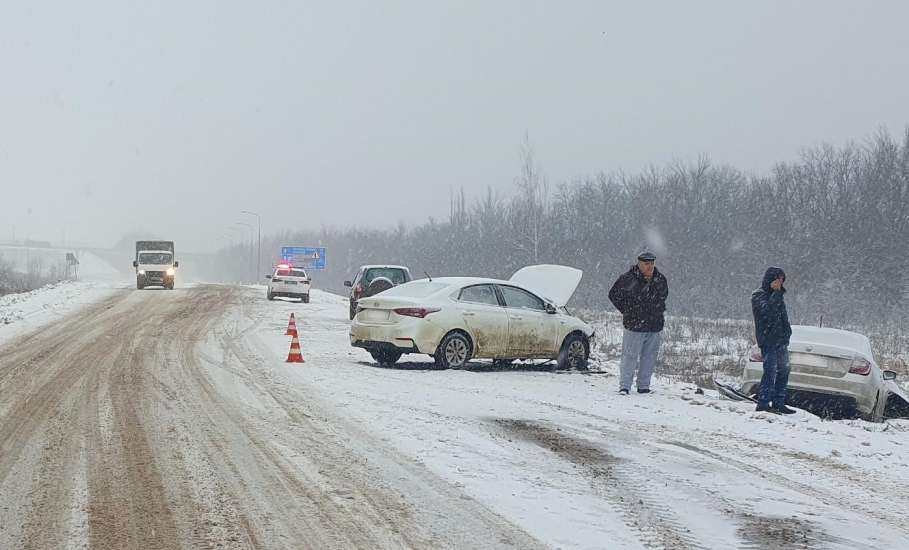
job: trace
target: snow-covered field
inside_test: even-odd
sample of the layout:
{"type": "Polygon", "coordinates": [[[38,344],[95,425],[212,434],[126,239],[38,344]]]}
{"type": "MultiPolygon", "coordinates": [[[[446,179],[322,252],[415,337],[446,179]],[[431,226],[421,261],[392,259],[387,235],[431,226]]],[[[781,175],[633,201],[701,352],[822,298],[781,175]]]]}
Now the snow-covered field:
{"type": "Polygon", "coordinates": [[[555,374],[530,370],[492,371],[481,364],[467,371],[429,371],[428,357],[408,358],[394,368],[378,368],[365,351],[349,348],[345,298],[314,291],[311,305],[254,300],[248,312],[238,313],[237,324],[250,316],[268,370],[295,385],[316,390],[327,406],[377,433],[394,446],[552,546],[568,548],[630,548],[641,546],[730,548],[739,545],[769,549],[804,543],[806,547],[909,547],[909,491],[909,421],[876,425],[860,421],[826,422],[803,411],[789,418],[754,412],[751,405],[723,400],[716,393],[696,394],[694,385],[657,381],[655,395],[618,396],[614,361],[595,366],[600,372],[555,374]],[[289,313],[295,311],[306,364],[282,364],[290,339],[283,335],[289,313]]]}

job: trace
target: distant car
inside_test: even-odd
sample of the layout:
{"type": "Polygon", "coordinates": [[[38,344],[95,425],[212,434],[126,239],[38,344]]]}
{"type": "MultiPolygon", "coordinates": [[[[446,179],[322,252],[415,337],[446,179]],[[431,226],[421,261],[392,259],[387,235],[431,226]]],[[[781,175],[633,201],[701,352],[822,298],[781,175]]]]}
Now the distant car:
{"type": "Polygon", "coordinates": [[[503,361],[522,359],[555,359],[559,368],[586,368],[594,330],[591,326],[568,314],[564,306],[573,294],[582,276],[581,270],[564,266],[540,265],[522,268],[508,281],[483,278],[452,277],[424,279],[407,283],[359,301],[359,309],[351,325],[350,340],[353,346],[366,349],[379,364],[393,364],[404,354],[430,354],[438,368],[461,368],[473,358],[486,358],[503,361]]]}
{"type": "Polygon", "coordinates": [[[298,298],[304,303],[309,303],[310,298],[311,280],[306,272],[304,268],[291,266],[286,264],[280,264],[275,267],[273,274],[265,276],[269,279],[266,296],[268,300],[272,300],[276,297],[298,298]]]}
{"type": "Polygon", "coordinates": [[[349,319],[353,319],[356,313],[357,303],[361,298],[372,296],[395,286],[411,281],[412,277],[408,268],[404,266],[392,265],[365,265],[360,267],[357,273],[352,281],[345,281],[344,285],[351,288],[349,296],[349,319]]]}
{"type": "MultiPolygon", "coordinates": [[[[787,403],[813,411],[845,417],[859,416],[867,420],[879,422],[886,418],[909,417],[909,399],[894,381],[897,373],[879,367],[873,355],[869,339],[862,334],[838,329],[793,325],[789,349],[791,371],[787,388],[787,403]]],[[[742,392],[748,395],[757,393],[763,372],[763,366],[759,351],[755,347],[744,370],[742,392]]]]}

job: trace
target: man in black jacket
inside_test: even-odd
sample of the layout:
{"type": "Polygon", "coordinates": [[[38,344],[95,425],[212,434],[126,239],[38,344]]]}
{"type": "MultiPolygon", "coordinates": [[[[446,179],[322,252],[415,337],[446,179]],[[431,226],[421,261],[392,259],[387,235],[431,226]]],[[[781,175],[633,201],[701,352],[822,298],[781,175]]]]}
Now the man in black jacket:
{"type": "Polygon", "coordinates": [[[656,363],[664,322],[665,303],[668,296],[668,280],[655,266],[655,256],[649,252],[644,252],[638,256],[636,265],[617,279],[609,293],[609,299],[622,314],[624,329],[619,392],[628,395],[637,370],[637,393],[649,393],[651,379],[656,363]]]}
{"type": "Polygon", "coordinates": [[[763,374],[758,395],[757,411],[768,411],[790,415],[796,411],[785,406],[786,390],[790,371],[788,345],[792,332],[784,299],[785,289],[783,285],[786,277],[784,271],[777,267],[769,267],[764,274],[761,287],[752,293],[751,301],[755,325],[756,340],[763,357],[763,374]]]}

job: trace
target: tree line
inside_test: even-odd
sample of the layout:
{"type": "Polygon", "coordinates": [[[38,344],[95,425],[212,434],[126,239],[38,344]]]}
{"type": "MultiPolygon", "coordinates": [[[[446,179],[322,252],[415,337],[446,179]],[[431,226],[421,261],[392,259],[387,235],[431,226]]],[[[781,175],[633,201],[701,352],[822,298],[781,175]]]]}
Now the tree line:
{"type": "MultiPolygon", "coordinates": [[[[307,245],[328,247],[328,270],[315,274],[317,287],[335,290],[364,263],[397,263],[408,265],[414,274],[491,276],[505,279],[522,266],[538,263],[556,263],[579,267],[585,274],[571,306],[593,310],[612,309],[606,295],[615,278],[634,263],[635,255],[646,248],[658,254],[657,267],[669,277],[670,286],[669,313],[688,316],[750,318],[750,292],[758,286],[765,267],[776,264],[787,271],[791,317],[801,323],[874,324],[899,318],[906,310],[909,282],[909,126],[900,138],[882,130],[862,142],[838,147],[825,145],[806,150],[797,160],[776,164],[768,174],[758,175],[702,158],[692,163],[674,163],[633,174],[603,173],[552,187],[545,181],[527,144],[513,194],[506,197],[489,189],[483,196],[468,199],[462,191],[451,195],[449,217],[410,227],[400,224],[393,228],[329,228],[286,232],[263,239],[263,259],[273,259],[282,245],[307,245]]],[[[244,252],[239,245],[219,251],[217,272],[244,279],[244,271],[231,259],[244,252]]]]}

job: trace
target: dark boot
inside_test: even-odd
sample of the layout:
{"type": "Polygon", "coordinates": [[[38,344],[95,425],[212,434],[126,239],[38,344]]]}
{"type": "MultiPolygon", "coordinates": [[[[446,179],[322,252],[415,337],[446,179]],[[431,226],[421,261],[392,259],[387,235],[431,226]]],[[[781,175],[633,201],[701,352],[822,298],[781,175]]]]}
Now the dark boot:
{"type": "Polygon", "coordinates": [[[772,411],[781,414],[795,414],[797,411],[793,409],[789,408],[784,404],[777,405],[776,403],[773,403],[772,408],[771,406],[772,411]]]}
{"type": "Polygon", "coordinates": [[[771,408],[770,403],[763,403],[759,402],[755,410],[757,412],[776,412],[771,408]]]}

